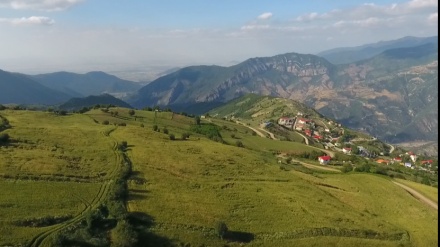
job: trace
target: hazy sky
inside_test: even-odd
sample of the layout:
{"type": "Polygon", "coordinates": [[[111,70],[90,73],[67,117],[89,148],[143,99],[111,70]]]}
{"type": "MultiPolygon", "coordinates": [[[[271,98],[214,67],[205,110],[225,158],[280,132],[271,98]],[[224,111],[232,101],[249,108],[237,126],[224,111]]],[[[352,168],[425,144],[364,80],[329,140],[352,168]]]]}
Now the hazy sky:
{"type": "Polygon", "coordinates": [[[307,53],[316,53],[330,48],[352,46],[410,36],[424,37],[438,35],[438,0],[392,0],[373,1],[343,0],[162,0],[0,0],[0,69],[21,72],[39,71],[50,72],[61,70],[79,72],[136,68],[152,66],[180,66],[202,64],[230,65],[252,57],[269,56],[290,52],[307,53]]]}

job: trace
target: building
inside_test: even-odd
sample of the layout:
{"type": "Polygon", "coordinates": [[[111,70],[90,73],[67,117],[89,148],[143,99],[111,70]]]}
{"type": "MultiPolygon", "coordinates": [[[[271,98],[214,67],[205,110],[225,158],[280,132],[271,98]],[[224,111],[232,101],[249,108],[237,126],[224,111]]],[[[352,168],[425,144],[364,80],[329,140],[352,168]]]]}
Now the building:
{"type": "Polygon", "coordinates": [[[290,126],[294,124],[294,119],[292,118],[286,117],[282,117],[278,120],[278,124],[281,125],[290,125],[290,126]]]}
{"type": "Polygon", "coordinates": [[[321,163],[319,164],[323,164],[324,165],[329,163],[331,159],[331,157],[329,156],[321,156],[317,158],[319,159],[317,160],[321,163]]]}
{"type": "Polygon", "coordinates": [[[344,154],[351,154],[352,148],[348,147],[344,147],[342,150],[344,154]]]}

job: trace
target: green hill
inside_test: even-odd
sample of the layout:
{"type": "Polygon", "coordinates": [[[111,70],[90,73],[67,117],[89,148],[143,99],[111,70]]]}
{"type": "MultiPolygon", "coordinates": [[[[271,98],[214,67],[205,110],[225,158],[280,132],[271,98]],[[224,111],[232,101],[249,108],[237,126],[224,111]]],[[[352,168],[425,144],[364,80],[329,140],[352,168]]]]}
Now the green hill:
{"type": "MultiPolygon", "coordinates": [[[[141,246],[147,243],[153,246],[243,246],[320,246],[324,245],[351,246],[438,246],[438,212],[412,196],[386,176],[362,172],[341,172],[336,168],[319,166],[316,160],[309,160],[307,166],[300,163],[279,162],[278,152],[301,153],[312,153],[317,149],[298,143],[273,140],[253,135],[247,126],[219,119],[204,119],[197,125],[195,119],[171,112],[134,110],[123,108],[102,108],[79,114],[58,115],[49,112],[2,110],[0,115],[8,120],[11,127],[3,131],[11,137],[10,145],[0,148],[0,183],[3,192],[0,198],[0,245],[25,246],[107,246],[114,244],[141,246]],[[225,223],[228,229],[221,240],[215,227],[218,221],[225,223]],[[208,135],[214,129],[218,138],[208,135]],[[235,145],[238,140],[244,145],[235,145]]],[[[432,197],[438,189],[424,185],[408,185],[432,197]]],[[[255,96],[250,95],[249,101],[257,102],[255,96]]]]}
{"type": "Polygon", "coordinates": [[[108,94],[101,94],[103,95],[94,96],[94,95],[82,98],[73,98],[59,106],[59,109],[71,111],[79,110],[85,107],[91,107],[97,105],[110,105],[128,108],[132,108],[129,104],[108,94]]]}
{"type": "MultiPolygon", "coordinates": [[[[135,110],[133,115],[128,108],[93,109],[83,114],[70,114],[63,116],[48,112],[3,110],[0,114],[9,121],[11,128],[4,130],[11,138],[10,146],[0,148],[0,184],[4,190],[0,199],[0,233],[0,245],[25,246],[79,246],[121,244],[140,246],[146,243],[156,246],[244,246],[320,246],[324,245],[351,246],[434,246],[438,244],[437,231],[438,211],[411,196],[388,176],[355,172],[342,173],[331,167],[324,170],[313,160],[307,161],[310,165],[304,166],[299,163],[278,163],[277,152],[313,152],[313,148],[301,144],[273,140],[253,135],[246,126],[223,120],[202,119],[198,128],[195,119],[170,112],[135,110]],[[221,240],[215,227],[218,221],[224,222],[228,229],[221,240]],[[221,142],[201,131],[217,129],[221,142]],[[242,146],[235,145],[237,140],[242,142],[242,146]]],[[[436,193],[437,188],[426,189],[426,185],[407,184],[430,196],[436,193]]],[[[255,96],[249,96],[249,101],[256,101],[255,96]]]]}

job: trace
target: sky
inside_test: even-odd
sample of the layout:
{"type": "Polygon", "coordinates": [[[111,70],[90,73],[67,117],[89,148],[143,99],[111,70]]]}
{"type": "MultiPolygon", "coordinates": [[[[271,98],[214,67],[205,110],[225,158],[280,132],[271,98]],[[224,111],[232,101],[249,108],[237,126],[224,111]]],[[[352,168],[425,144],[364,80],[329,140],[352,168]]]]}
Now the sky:
{"type": "Polygon", "coordinates": [[[108,71],[134,71],[151,67],[178,67],[203,64],[229,66],[253,57],[271,56],[291,52],[316,54],[321,51],[338,47],[349,47],[409,36],[425,37],[438,35],[438,0],[383,0],[379,1],[339,0],[158,0],[0,0],[0,70],[28,73],[45,73],[59,71],[84,72],[97,70],[108,71]]]}

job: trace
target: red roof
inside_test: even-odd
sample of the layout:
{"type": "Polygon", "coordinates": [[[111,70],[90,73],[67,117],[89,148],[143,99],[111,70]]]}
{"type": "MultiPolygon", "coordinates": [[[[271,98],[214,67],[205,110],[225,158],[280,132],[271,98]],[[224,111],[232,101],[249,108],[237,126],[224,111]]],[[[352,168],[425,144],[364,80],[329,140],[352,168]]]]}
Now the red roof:
{"type": "Polygon", "coordinates": [[[310,119],[300,118],[297,120],[305,122],[310,122],[311,120],[310,119]]]}
{"type": "Polygon", "coordinates": [[[314,136],[313,137],[313,138],[318,139],[322,139],[322,136],[316,135],[314,136]]]}
{"type": "Polygon", "coordinates": [[[399,157],[395,157],[394,160],[397,161],[397,160],[401,161],[403,159],[399,157]]]}
{"type": "Polygon", "coordinates": [[[433,160],[425,160],[421,161],[422,164],[429,163],[433,163],[433,160]]]}
{"type": "Polygon", "coordinates": [[[329,156],[321,156],[319,157],[318,158],[318,159],[326,161],[328,161],[332,158],[329,156]]]}

